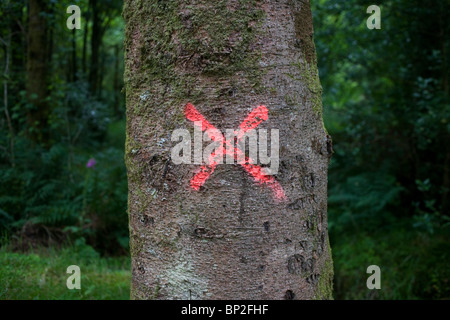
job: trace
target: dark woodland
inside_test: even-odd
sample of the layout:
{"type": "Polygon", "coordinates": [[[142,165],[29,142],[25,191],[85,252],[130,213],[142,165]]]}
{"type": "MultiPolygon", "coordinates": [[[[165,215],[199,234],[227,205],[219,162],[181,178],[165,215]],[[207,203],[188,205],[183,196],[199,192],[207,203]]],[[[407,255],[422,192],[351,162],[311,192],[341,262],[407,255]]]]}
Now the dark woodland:
{"type": "MultiPolygon", "coordinates": [[[[79,0],[69,3],[53,0],[0,0],[0,299],[129,299],[131,275],[129,239],[128,190],[125,154],[126,117],[124,79],[124,59],[125,23],[122,14],[123,2],[118,0],[79,0]],[[83,290],[67,291],[65,268],[74,261],[84,267],[83,290]],[[71,3],[81,7],[81,29],[67,29],[66,22],[70,14],[66,10],[71,3]]],[[[324,126],[332,139],[333,152],[328,169],[328,231],[334,267],[333,299],[450,299],[450,191],[449,16],[450,2],[438,0],[391,0],[379,2],[360,0],[311,0],[317,62],[322,88],[324,126]],[[369,290],[366,286],[368,265],[378,265],[381,269],[381,290],[369,290]],[[377,4],[381,7],[381,30],[366,28],[368,5],[377,4]]]]}

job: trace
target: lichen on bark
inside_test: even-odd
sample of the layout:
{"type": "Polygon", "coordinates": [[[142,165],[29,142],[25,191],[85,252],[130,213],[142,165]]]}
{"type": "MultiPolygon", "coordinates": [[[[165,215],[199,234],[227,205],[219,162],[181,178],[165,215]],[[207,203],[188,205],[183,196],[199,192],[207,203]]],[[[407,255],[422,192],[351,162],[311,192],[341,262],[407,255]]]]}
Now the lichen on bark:
{"type": "Polygon", "coordinates": [[[319,74],[317,65],[316,58],[314,58],[313,63],[307,63],[306,60],[300,61],[298,62],[298,66],[301,76],[301,80],[306,84],[308,89],[310,93],[310,99],[312,103],[313,110],[314,110],[318,117],[322,117],[323,110],[322,103],[322,93],[323,89],[320,82],[319,74]]]}

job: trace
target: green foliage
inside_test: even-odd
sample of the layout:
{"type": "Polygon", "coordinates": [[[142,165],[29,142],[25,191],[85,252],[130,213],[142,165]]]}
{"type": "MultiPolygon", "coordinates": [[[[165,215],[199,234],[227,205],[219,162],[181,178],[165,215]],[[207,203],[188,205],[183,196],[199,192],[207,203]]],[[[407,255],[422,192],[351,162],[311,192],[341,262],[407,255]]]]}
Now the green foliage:
{"type": "MultiPolygon", "coordinates": [[[[21,230],[26,223],[39,224],[63,229],[74,237],[84,237],[99,250],[103,252],[118,252],[127,247],[128,232],[126,227],[128,222],[126,211],[127,190],[126,175],[123,163],[123,150],[109,145],[117,145],[124,140],[112,132],[105,140],[104,146],[96,150],[92,147],[68,145],[64,143],[56,143],[48,150],[41,148],[30,148],[25,138],[18,140],[16,164],[14,167],[6,166],[0,172],[0,178],[4,183],[0,184],[1,229],[16,232],[21,230]],[[86,164],[90,158],[94,158],[96,162],[95,166],[87,169],[86,164]]],[[[122,120],[118,123],[109,127],[124,125],[122,120]]]]}
{"type": "Polygon", "coordinates": [[[445,13],[450,11],[448,2],[435,0],[419,1],[392,0],[381,3],[381,30],[370,30],[366,28],[367,7],[375,3],[370,1],[340,0],[320,0],[313,2],[315,37],[321,82],[324,90],[323,100],[325,125],[333,139],[334,153],[329,170],[329,222],[331,243],[335,265],[335,298],[342,299],[387,299],[449,298],[448,247],[449,240],[448,233],[450,205],[449,193],[450,139],[448,88],[448,49],[450,38],[441,36],[449,33],[449,27],[445,20],[445,13]],[[365,287],[365,269],[372,264],[380,265],[382,275],[382,290],[370,291],[365,287]]]}
{"type": "MultiPolygon", "coordinates": [[[[335,151],[329,170],[329,230],[334,263],[335,283],[333,296],[337,299],[450,299],[449,276],[450,179],[450,111],[448,97],[448,69],[449,27],[445,14],[450,11],[448,0],[388,0],[381,4],[382,30],[368,30],[366,8],[374,2],[367,0],[312,0],[319,71],[323,92],[323,115],[326,128],[332,137],[335,151]],[[381,290],[368,290],[366,268],[373,264],[381,266],[381,290]]],[[[129,263],[126,258],[99,258],[103,255],[125,253],[128,245],[127,184],[123,156],[125,126],[121,75],[123,71],[123,22],[120,16],[121,1],[105,0],[99,10],[100,42],[98,65],[92,65],[92,8],[87,0],[76,0],[82,11],[82,30],[70,31],[66,28],[66,2],[47,1],[49,11],[41,13],[47,18],[52,51],[48,59],[48,95],[44,101],[50,106],[45,128],[36,131],[29,119],[35,97],[26,92],[26,32],[28,22],[26,0],[0,2],[0,73],[8,95],[1,89],[0,151],[0,234],[12,241],[0,249],[0,299],[128,299],[129,263]],[[82,271],[82,291],[69,291],[65,285],[67,265],[78,264],[82,271]],[[94,91],[90,70],[99,69],[100,77],[94,91]],[[40,248],[36,253],[24,254],[11,252],[31,248],[40,248]],[[74,245],[57,250],[48,246],[59,247],[63,239],[74,245]],[[45,141],[37,142],[34,136],[46,136],[45,141]],[[95,166],[87,167],[89,159],[95,159],[95,166]]],[[[129,25],[127,41],[132,41],[131,32],[140,31],[150,42],[140,50],[143,60],[148,58],[147,50],[157,50],[158,59],[145,63],[153,69],[146,72],[150,81],[157,72],[172,80],[174,58],[166,53],[172,50],[170,36],[177,33],[188,57],[197,52],[196,60],[205,63],[204,73],[227,75],[239,70],[251,70],[260,53],[247,54],[248,44],[256,30],[251,25],[263,17],[257,9],[250,16],[246,10],[254,1],[242,0],[235,20],[225,25],[212,24],[202,31],[195,27],[201,20],[213,20],[216,12],[193,7],[186,11],[187,17],[175,15],[175,1],[152,1],[151,6],[142,10],[139,26],[129,25]],[[242,36],[234,52],[227,51],[229,36],[236,29],[241,30],[242,36]],[[156,10],[157,19],[165,19],[167,28],[153,26],[157,22],[146,20],[147,10],[156,10]],[[201,31],[212,37],[213,46],[204,46],[201,31]]],[[[317,112],[322,112],[316,83],[309,83],[317,112]]],[[[225,1],[219,1],[216,9],[225,18],[230,15],[225,1]]],[[[134,75],[128,74],[130,90],[141,85],[132,81],[134,75]]]]}
{"type": "Polygon", "coordinates": [[[411,223],[408,219],[403,222],[386,226],[374,232],[362,232],[355,234],[341,233],[338,239],[334,239],[333,256],[335,267],[335,284],[334,299],[450,299],[450,271],[448,264],[450,249],[449,228],[442,230],[440,234],[431,236],[429,233],[415,232],[411,230],[411,223]],[[381,290],[368,290],[366,286],[366,280],[371,275],[366,273],[366,268],[373,263],[381,268],[381,290]]]}
{"type": "Polygon", "coordinates": [[[120,91],[123,68],[122,58],[123,22],[119,14],[121,1],[108,0],[105,7],[100,7],[98,20],[104,38],[99,38],[102,57],[97,66],[92,65],[90,45],[93,23],[91,1],[81,0],[75,2],[82,10],[82,29],[73,31],[66,28],[67,4],[48,0],[44,13],[49,31],[49,46],[52,50],[47,62],[48,93],[44,100],[50,111],[44,115],[45,127],[30,126],[30,110],[38,111],[37,106],[32,103],[33,95],[28,95],[25,80],[26,39],[16,29],[27,24],[28,9],[24,1],[2,2],[0,28],[3,42],[0,52],[0,70],[5,71],[7,94],[2,100],[2,117],[0,121],[0,215],[0,233],[5,234],[22,249],[44,245],[49,245],[65,240],[84,239],[100,253],[116,254],[125,253],[128,247],[127,188],[126,174],[123,158],[125,128],[123,95],[120,91]],[[89,76],[94,66],[100,70],[101,89],[94,92],[89,76]],[[89,159],[95,159],[95,167],[86,167],[89,159]],[[112,64],[114,68],[106,68],[106,64],[112,64]],[[46,139],[35,139],[36,135],[46,139]],[[8,110],[9,118],[3,110],[8,110]]]}

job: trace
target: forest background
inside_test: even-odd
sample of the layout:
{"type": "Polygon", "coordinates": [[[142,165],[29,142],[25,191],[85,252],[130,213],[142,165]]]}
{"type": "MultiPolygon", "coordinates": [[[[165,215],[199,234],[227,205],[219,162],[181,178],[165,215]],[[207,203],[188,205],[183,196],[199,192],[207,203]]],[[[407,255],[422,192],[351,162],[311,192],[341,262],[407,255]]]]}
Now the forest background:
{"type": "MultiPolygon", "coordinates": [[[[127,185],[124,161],[125,113],[123,82],[123,37],[122,0],[75,0],[69,3],[55,0],[2,0],[0,6],[0,236],[0,299],[129,299],[130,267],[128,245],[127,185]],[[65,269],[72,264],[81,265],[83,281],[81,290],[67,290],[65,269]],[[68,6],[73,4],[81,7],[81,29],[67,29],[68,6]],[[39,12],[36,19],[29,19],[30,12],[39,12]]],[[[334,299],[450,299],[450,166],[449,35],[448,15],[450,2],[437,0],[391,0],[378,2],[358,0],[314,0],[312,5],[318,63],[323,92],[325,126],[333,139],[334,154],[329,169],[329,231],[335,270],[334,299]],[[366,267],[377,264],[381,269],[381,290],[368,290],[366,267]],[[377,3],[381,9],[381,29],[368,29],[366,8],[377,3]]]]}

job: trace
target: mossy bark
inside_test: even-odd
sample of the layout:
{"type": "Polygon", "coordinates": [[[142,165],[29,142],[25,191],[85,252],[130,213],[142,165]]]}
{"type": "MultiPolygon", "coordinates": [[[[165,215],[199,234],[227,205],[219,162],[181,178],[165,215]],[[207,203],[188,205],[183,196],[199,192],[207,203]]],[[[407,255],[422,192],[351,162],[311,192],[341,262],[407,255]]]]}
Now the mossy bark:
{"type": "Polygon", "coordinates": [[[131,0],[125,3],[123,14],[126,21],[125,49],[126,53],[125,76],[127,107],[126,165],[128,169],[130,238],[132,261],[132,297],[136,299],[298,299],[331,298],[332,263],[327,231],[327,168],[331,153],[330,140],[323,126],[321,108],[321,89],[317,71],[310,6],[306,1],[278,0],[177,1],[131,0]],[[275,177],[285,190],[287,201],[274,201],[270,188],[259,185],[238,165],[219,165],[200,191],[191,190],[189,182],[199,165],[175,165],[170,161],[171,133],[176,128],[192,128],[192,123],[185,119],[183,111],[187,102],[193,103],[208,120],[220,130],[236,128],[252,108],[264,104],[269,110],[269,119],[261,124],[261,128],[280,130],[280,171],[275,177]]]}

